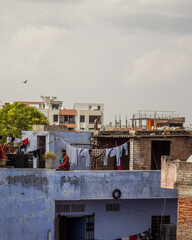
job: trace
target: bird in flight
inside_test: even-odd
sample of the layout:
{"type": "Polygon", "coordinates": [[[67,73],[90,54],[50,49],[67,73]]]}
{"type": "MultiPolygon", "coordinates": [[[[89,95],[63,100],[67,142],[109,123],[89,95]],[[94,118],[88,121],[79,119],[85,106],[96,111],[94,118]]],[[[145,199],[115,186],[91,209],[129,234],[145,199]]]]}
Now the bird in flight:
{"type": "Polygon", "coordinates": [[[27,80],[26,79],[23,83],[27,84],[27,80]]]}

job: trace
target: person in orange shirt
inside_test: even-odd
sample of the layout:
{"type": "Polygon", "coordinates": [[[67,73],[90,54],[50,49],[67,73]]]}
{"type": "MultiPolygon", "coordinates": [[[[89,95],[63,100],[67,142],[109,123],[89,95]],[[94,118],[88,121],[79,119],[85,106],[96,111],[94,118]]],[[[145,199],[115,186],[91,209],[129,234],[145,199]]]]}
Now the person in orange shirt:
{"type": "Polygon", "coordinates": [[[66,153],[66,150],[64,149],[61,150],[62,155],[59,160],[59,164],[58,169],[60,169],[64,171],[69,171],[70,169],[69,157],[66,153]]]}

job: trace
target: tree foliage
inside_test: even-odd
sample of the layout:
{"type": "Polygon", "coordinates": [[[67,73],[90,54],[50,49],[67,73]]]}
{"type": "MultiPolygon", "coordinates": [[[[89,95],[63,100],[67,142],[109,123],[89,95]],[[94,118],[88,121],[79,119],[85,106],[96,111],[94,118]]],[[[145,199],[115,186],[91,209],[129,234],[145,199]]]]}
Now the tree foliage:
{"type": "Polygon", "coordinates": [[[3,136],[3,140],[4,139],[8,136],[17,138],[21,137],[21,131],[24,130],[32,130],[32,126],[35,125],[47,125],[49,124],[44,114],[40,113],[39,110],[33,107],[28,107],[24,104],[23,103],[15,102],[15,103],[8,105],[3,106],[3,107],[0,111],[0,135],[3,136]]]}

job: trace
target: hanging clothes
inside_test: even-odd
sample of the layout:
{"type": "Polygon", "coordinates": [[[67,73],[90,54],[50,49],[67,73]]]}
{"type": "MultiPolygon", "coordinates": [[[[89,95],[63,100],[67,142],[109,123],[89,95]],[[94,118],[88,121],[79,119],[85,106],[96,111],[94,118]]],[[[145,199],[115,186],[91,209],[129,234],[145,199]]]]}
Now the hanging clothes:
{"type": "Polygon", "coordinates": [[[125,143],[119,146],[120,148],[120,155],[122,158],[123,150],[125,150],[125,154],[127,157],[128,153],[128,143],[125,143]]]}
{"type": "MultiPolygon", "coordinates": [[[[118,170],[125,170],[123,168],[121,158],[120,161],[120,166],[118,166],[118,170]]],[[[116,148],[118,145],[117,144],[117,140],[115,140],[115,144],[116,148]]],[[[122,152],[119,153],[122,155],[122,152]]],[[[121,152],[121,147],[120,150],[121,152]]]]}
{"type": "Polygon", "coordinates": [[[26,145],[30,142],[29,141],[27,137],[26,139],[23,140],[23,144],[26,145]]]}
{"type": "Polygon", "coordinates": [[[15,143],[20,143],[21,141],[21,139],[19,138],[15,138],[15,143]]]}
{"type": "Polygon", "coordinates": [[[113,148],[107,148],[106,151],[104,163],[105,166],[107,166],[108,160],[108,156],[112,157],[116,157],[117,165],[118,166],[120,166],[120,149],[119,147],[115,147],[113,148]]]}
{"type": "Polygon", "coordinates": [[[7,137],[7,143],[11,142],[12,138],[13,137],[7,137]]]}
{"type": "Polygon", "coordinates": [[[90,156],[89,149],[78,148],[77,152],[78,150],[77,158],[81,157],[85,157],[86,163],[86,167],[90,167],[90,156]]]}
{"type": "Polygon", "coordinates": [[[129,144],[125,143],[124,144],[117,147],[111,148],[107,148],[106,151],[104,163],[105,166],[107,166],[108,160],[108,156],[112,157],[116,157],[117,166],[120,166],[121,165],[121,161],[120,158],[122,157],[123,149],[125,149],[125,155],[128,155],[128,145],[129,144]]]}
{"type": "Polygon", "coordinates": [[[111,152],[112,148],[106,148],[105,152],[106,151],[105,153],[104,166],[107,166],[109,153],[111,152]]]}
{"type": "Polygon", "coordinates": [[[130,240],[137,240],[137,234],[135,235],[130,236],[130,240]]]}
{"type": "Polygon", "coordinates": [[[86,167],[90,167],[90,156],[89,149],[79,148],[72,146],[69,144],[65,142],[64,143],[64,147],[66,150],[67,155],[69,156],[69,160],[71,165],[78,165],[79,156],[80,157],[85,157],[86,163],[86,167]]]}
{"type": "Polygon", "coordinates": [[[68,144],[66,144],[66,151],[69,157],[69,158],[71,165],[77,165],[78,164],[77,149],[77,148],[72,146],[68,144]]]}

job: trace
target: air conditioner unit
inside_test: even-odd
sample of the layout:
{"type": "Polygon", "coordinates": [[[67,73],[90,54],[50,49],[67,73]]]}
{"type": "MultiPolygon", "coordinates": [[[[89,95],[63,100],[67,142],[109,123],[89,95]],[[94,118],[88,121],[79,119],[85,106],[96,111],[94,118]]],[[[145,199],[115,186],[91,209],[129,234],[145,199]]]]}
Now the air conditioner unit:
{"type": "Polygon", "coordinates": [[[158,240],[176,240],[176,224],[160,224],[162,225],[158,225],[158,240]]]}

